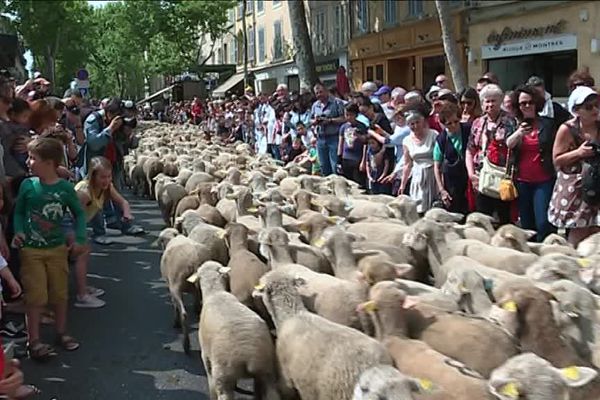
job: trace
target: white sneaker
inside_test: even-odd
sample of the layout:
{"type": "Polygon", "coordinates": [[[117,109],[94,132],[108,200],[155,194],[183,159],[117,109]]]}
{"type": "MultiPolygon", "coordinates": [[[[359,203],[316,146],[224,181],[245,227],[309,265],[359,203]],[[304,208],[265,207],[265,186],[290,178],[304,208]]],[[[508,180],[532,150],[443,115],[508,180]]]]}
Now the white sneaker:
{"type": "Polygon", "coordinates": [[[103,307],[106,303],[102,300],[98,299],[95,297],[88,294],[82,297],[78,296],[76,301],[74,305],[78,308],[99,308],[103,307]]]}
{"type": "Polygon", "coordinates": [[[88,286],[87,289],[87,293],[92,296],[95,297],[99,297],[105,294],[105,291],[102,289],[90,286],[88,286]]]}

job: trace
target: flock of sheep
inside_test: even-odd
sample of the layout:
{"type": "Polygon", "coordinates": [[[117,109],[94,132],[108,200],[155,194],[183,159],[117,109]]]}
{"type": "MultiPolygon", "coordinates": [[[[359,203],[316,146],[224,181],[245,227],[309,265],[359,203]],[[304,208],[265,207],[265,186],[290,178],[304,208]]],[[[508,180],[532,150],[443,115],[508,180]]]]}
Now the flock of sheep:
{"type": "Polygon", "coordinates": [[[556,234],[539,245],[526,241],[534,233],[509,224],[495,229],[489,216],[473,212],[462,225],[463,216],[434,208],[420,218],[411,198],[363,194],[354,183],[338,176],[320,177],[306,174],[307,166],[292,164],[283,167],[268,156],[254,156],[248,144],[224,144],[213,138],[212,142],[191,126],[178,127],[149,123],[144,125],[138,150],[125,159],[129,184],[137,194],[156,199],[168,228],[162,230],[156,243],[163,247],[160,270],[168,285],[175,312],[175,325],[183,330],[184,350],[189,351],[188,311],[182,293],[192,294],[200,311],[199,341],[212,399],[233,399],[240,379],[253,378],[255,398],[319,400],[499,399],[504,400],[600,400],[600,330],[598,309],[600,289],[600,234],[589,237],[575,249],[556,234]]]}

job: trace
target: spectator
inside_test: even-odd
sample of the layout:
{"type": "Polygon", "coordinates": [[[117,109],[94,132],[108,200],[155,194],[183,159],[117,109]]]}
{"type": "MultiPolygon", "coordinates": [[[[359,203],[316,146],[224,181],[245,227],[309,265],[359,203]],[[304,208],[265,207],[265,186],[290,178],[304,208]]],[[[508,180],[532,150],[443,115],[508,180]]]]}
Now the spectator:
{"type": "Polygon", "coordinates": [[[30,358],[38,360],[46,359],[54,355],[54,349],[41,342],[39,328],[42,309],[48,304],[54,305],[57,342],[64,350],[71,351],[79,349],[79,343],[72,337],[67,334],[68,266],[66,240],[60,226],[63,216],[63,208],[67,207],[75,214],[76,224],[76,242],[73,246],[73,254],[80,254],[86,241],[85,224],[85,216],[71,183],[59,179],[56,171],[63,157],[63,150],[60,142],[49,138],[39,138],[29,144],[29,166],[34,177],[26,179],[21,185],[15,208],[14,223],[15,235],[13,239],[13,246],[21,247],[21,275],[25,296],[30,358]]]}
{"type": "Polygon", "coordinates": [[[588,236],[600,230],[600,213],[598,207],[590,205],[582,200],[582,174],[584,161],[598,156],[591,143],[599,143],[600,137],[600,127],[597,121],[599,116],[597,92],[586,86],[578,86],[573,91],[568,99],[569,110],[574,117],[559,127],[553,149],[553,158],[554,166],[558,172],[548,212],[549,222],[556,227],[568,229],[568,241],[575,246],[588,236]]]}
{"type": "MultiPolygon", "coordinates": [[[[453,104],[458,105],[458,100],[455,95],[451,90],[442,88],[438,93],[438,100],[442,103],[440,109],[445,105],[449,104],[453,104]]],[[[439,110],[438,113],[439,115],[439,110]]]]}
{"type": "Polygon", "coordinates": [[[369,121],[369,126],[380,126],[387,135],[391,135],[393,132],[390,121],[387,118],[383,112],[377,112],[375,108],[376,105],[371,102],[369,98],[363,95],[358,97],[359,110],[361,114],[367,117],[369,121]]]}
{"type": "Polygon", "coordinates": [[[329,95],[328,90],[321,84],[319,83],[314,86],[315,95],[317,99],[312,106],[311,111],[312,120],[311,125],[315,130],[318,138],[317,145],[322,174],[326,176],[334,173],[337,163],[337,154],[339,138],[339,129],[344,120],[344,111],[343,104],[338,100],[329,95]]]}
{"type": "Polygon", "coordinates": [[[437,135],[436,131],[429,128],[426,123],[424,116],[418,110],[410,110],[405,117],[407,123],[411,130],[410,135],[405,138],[403,142],[404,156],[403,155],[404,164],[402,180],[400,185],[399,194],[405,193],[410,177],[411,179],[410,188],[408,193],[413,200],[421,202],[417,206],[417,211],[422,214],[431,208],[438,196],[433,164],[433,152],[437,135]]]}
{"type": "Polygon", "coordinates": [[[191,107],[191,111],[192,121],[193,124],[198,125],[200,122],[203,112],[202,102],[200,100],[197,96],[194,96],[191,107]]]}
{"type": "Polygon", "coordinates": [[[254,112],[256,143],[257,147],[256,150],[259,154],[267,154],[265,153],[273,154],[274,137],[273,134],[276,117],[275,111],[268,101],[268,96],[265,92],[261,92],[258,97],[259,103],[254,112]]]}
{"type": "Polygon", "coordinates": [[[585,67],[573,72],[569,77],[567,83],[568,88],[570,93],[576,88],[580,86],[585,86],[593,88],[595,85],[595,81],[589,72],[589,68],[585,67]]]}
{"type": "MultiPolygon", "coordinates": [[[[438,113],[441,108],[443,104],[439,98],[439,94],[442,89],[436,86],[432,86],[427,94],[427,99],[432,106],[432,108],[427,120],[429,127],[430,128],[440,133],[443,129],[440,123],[438,113]]],[[[446,94],[449,92],[443,92],[446,94]]]]}
{"type": "Polygon", "coordinates": [[[382,178],[386,177],[391,169],[390,160],[386,155],[386,149],[376,138],[372,137],[368,139],[367,160],[366,170],[370,192],[373,194],[386,194],[391,195],[391,185],[387,183],[382,183],[382,178]]]}
{"type": "Polygon", "coordinates": [[[466,123],[471,123],[477,118],[481,115],[481,109],[479,97],[478,92],[474,89],[470,87],[467,87],[459,94],[460,104],[462,108],[461,122],[466,123]]]}
{"type": "Polygon", "coordinates": [[[469,210],[466,196],[468,185],[468,176],[465,161],[467,143],[470,133],[470,125],[460,122],[461,112],[456,104],[446,104],[440,111],[440,120],[445,130],[437,136],[433,154],[435,177],[440,198],[447,210],[467,215],[469,210]]]}
{"type": "Polygon", "coordinates": [[[516,116],[515,115],[515,106],[513,103],[513,99],[512,97],[513,91],[507,91],[504,95],[504,97],[501,108],[502,110],[512,117],[516,116]]]}
{"type": "Polygon", "coordinates": [[[276,101],[281,102],[286,101],[289,95],[288,85],[281,83],[277,86],[276,91],[276,101]]]}
{"type": "Polygon", "coordinates": [[[374,103],[379,104],[380,102],[379,100],[375,95],[378,89],[377,85],[373,82],[369,81],[365,82],[361,85],[361,94],[367,97],[374,103]]]}
{"type": "Polygon", "coordinates": [[[439,74],[435,79],[435,85],[442,89],[446,88],[447,89],[448,88],[447,83],[448,79],[447,78],[444,74],[439,74]]]}
{"type": "MultiPolygon", "coordinates": [[[[1,136],[2,146],[5,150],[3,163],[8,177],[15,178],[22,177],[26,175],[28,168],[26,163],[28,156],[27,149],[27,145],[31,139],[30,126],[31,107],[28,102],[20,98],[15,98],[9,112],[10,123],[8,124],[9,130],[9,134],[1,136]]],[[[18,182],[13,188],[18,188],[18,182]]]]}
{"type": "Polygon", "coordinates": [[[366,177],[364,172],[360,171],[360,165],[364,155],[364,148],[367,138],[367,127],[362,123],[357,120],[359,109],[357,105],[351,103],[346,106],[345,111],[346,122],[340,127],[339,134],[338,161],[341,165],[336,169],[340,170],[343,176],[359,184],[361,187],[366,188],[366,177]]]}
{"type": "Polygon", "coordinates": [[[388,103],[391,99],[391,90],[389,86],[385,85],[382,85],[374,94],[374,96],[376,96],[381,104],[383,104],[388,103]]]}
{"type": "Polygon", "coordinates": [[[558,103],[553,101],[551,94],[546,91],[543,79],[536,76],[533,76],[528,79],[527,85],[534,87],[544,99],[545,101],[543,108],[539,113],[540,116],[552,119],[555,126],[555,131],[572,116],[558,103]]]}
{"type": "Polygon", "coordinates": [[[300,121],[308,131],[303,141],[307,139],[310,143],[310,137],[312,136],[312,132],[309,128],[311,123],[311,112],[306,96],[293,95],[291,100],[292,104],[291,110],[287,112],[284,118],[285,125],[293,137],[296,136],[296,127],[300,121]]]}
{"type": "Polygon", "coordinates": [[[340,65],[337,70],[336,75],[336,87],[338,92],[343,99],[347,99],[347,97],[350,93],[350,86],[348,78],[346,74],[346,70],[344,66],[340,65]]]}
{"type": "MultiPolygon", "coordinates": [[[[495,84],[488,84],[479,92],[484,114],[473,122],[466,155],[466,164],[470,179],[474,188],[478,189],[478,174],[484,162],[489,162],[494,165],[502,167],[507,166],[507,152],[506,139],[515,129],[514,120],[505,112],[501,110],[501,105],[504,95],[500,87],[495,84]]],[[[476,207],[478,211],[491,216],[496,212],[500,226],[511,222],[511,203],[484,194],[478,191],[476,198],[476,207]]]]}
{"type": "Polygon", "coordinates": [[[548,208],[553,190],[555,177],[552,159],[552,153],[556,132],[552,119],[539,115],[544,106],[544,98],[535,87],[528,85],[516,89],[512,95],[512,103],[516,105],[515,116],[519,127],[507,137],[507,145],[511,151],[511,162],[519,196],[518,200],[520,221],[521,228],[534,230],[538,233],[536,238],[539,243],[553,230],[548,220],[548,208]]]}
{"type": "Polygon", "coordinates": [[[423,97],[420,92],[414,90],[409,92],[404,96],[405,103],[409,106],[415,105],[423,103],[423,97]]]}

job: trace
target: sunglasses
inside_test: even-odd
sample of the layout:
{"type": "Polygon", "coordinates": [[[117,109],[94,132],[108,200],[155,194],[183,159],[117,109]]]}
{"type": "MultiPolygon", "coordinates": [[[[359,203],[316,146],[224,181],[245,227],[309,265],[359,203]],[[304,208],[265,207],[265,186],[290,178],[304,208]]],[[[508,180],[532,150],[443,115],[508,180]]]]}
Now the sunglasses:
{"type": "Polygon", "coordinates": [[[519,102],[519,106],[524,107],[528,107],[534,105],[534,102],[532,101],[522,101],[524,102],[519,102]]]}

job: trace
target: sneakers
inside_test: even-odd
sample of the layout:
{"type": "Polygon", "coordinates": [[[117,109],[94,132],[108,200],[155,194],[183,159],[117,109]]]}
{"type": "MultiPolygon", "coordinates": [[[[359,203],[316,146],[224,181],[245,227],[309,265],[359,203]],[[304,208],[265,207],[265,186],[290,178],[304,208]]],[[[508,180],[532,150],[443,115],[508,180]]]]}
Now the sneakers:
{"type": "Polygon", "coordinates": [[[90,286],[88,286],[87,289],[87,293],[91,296],[95,297],[99,297],[105,294],[105,291],[102,289],[90,286]]]}
{"type": "Polygon", "coordinates": [[[102,300],[90,295],[91,294],[87,294],[81,297],[79,295],[74,305],[78,308],[99,308],[103,307],[106,303],[102,300]]]}

